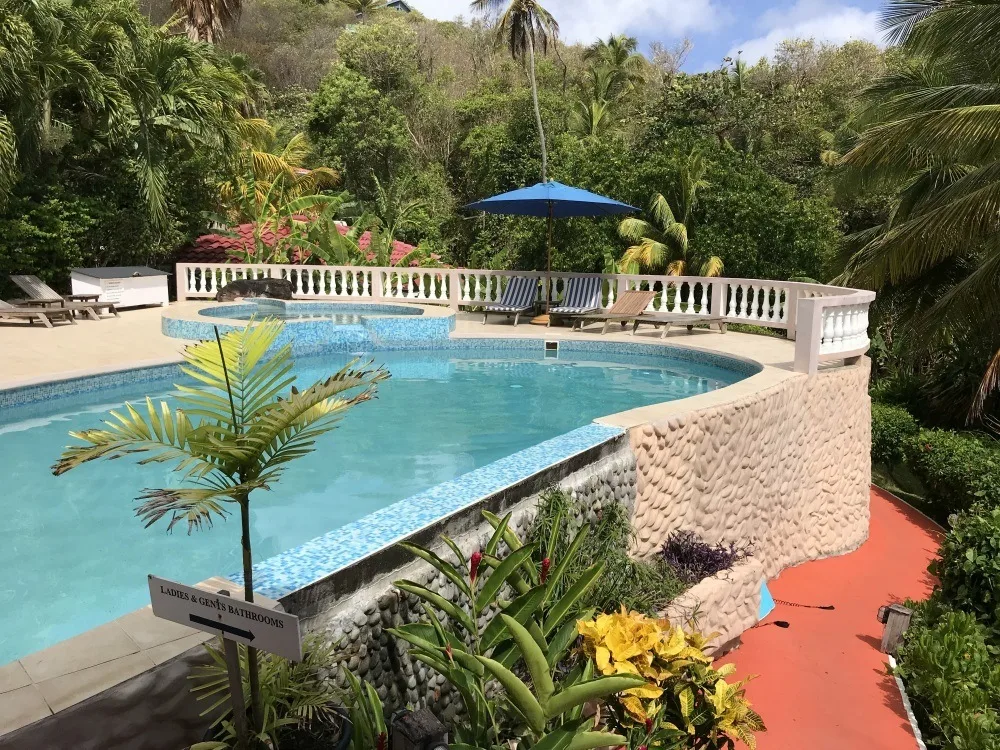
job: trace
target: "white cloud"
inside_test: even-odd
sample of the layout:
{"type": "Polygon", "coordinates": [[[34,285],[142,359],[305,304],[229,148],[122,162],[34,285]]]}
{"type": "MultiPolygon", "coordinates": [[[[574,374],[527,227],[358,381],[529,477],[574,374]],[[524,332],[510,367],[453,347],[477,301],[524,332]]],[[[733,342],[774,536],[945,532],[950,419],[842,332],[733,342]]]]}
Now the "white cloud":
{"type": "MultiPolygon", "coordinates": [[[[560,24],[560,38],[569,43],[588,43],[615,33],[647,34],[652,30],[664,37],[681,36],[690,32],[710,30],[719,26],[727,14],[709,0],[674,0],[670,3],[635,0],[546,0],[544,6],[560,24]]],[[[440,20],[452,20],[460,16],[468,18],[472,15],[467,0],[407,0],[411,6],[425,15],[440,20]]]]}
{"type": "Polygon", "coordinates": [[[733,57],[741,51],[744,60],[752,64],[762,57],[772,57],[779,42],[789,39],[814,39],[818,42],[841,44],[853,40],[865,40],[880,44],[884,40],[879,27],[879,11],[867,12],[855,6],[825,4],[815,0],[801,0],[789,9],[771,9],[758,18],[757,27],[764,33],[733,46],[728,53],[733,57]]]}

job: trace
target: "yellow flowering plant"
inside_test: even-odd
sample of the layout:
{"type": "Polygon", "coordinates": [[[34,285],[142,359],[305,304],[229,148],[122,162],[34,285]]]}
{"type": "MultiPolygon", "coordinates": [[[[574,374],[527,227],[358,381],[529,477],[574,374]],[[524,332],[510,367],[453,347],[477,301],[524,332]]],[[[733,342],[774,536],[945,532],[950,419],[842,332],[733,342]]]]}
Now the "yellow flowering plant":
{"type": "Polygon", "coordinates": [[[628,612],[623,607],[621,611],[578,622],[578,631],[583,639],[583,652],[594,662],[595,670],[604,675],[632,674],[645,678],[648,683],[627,690],[609,700],[610,726],[628,736],[630,748],[653,747],[671,750],[685,748],[734,749],[736,741],[742,741],[752,750],[756,745],[754,733],[765,729],[763,722],[745,697],[746,680],[735,683],[725,681],[736,669],[732,664],[715,669],[704,648],[712,637],[634,612],[628,612]]]}

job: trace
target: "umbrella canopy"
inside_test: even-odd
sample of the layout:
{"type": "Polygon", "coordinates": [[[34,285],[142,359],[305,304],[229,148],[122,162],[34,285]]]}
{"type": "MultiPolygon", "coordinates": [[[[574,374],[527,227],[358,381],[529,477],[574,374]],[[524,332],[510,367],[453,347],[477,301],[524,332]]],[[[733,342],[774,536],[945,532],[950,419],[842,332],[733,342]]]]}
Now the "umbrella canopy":
{"type": "Polygon", "coordinates": [[[571,217],[615,215],[634,212],[640,210],[632,206],[583,189],[569,186],[553,181],[549,181],[501,194],[466,205],[467,209],[496,214],[519,215],[558,218],[571,217]]]}

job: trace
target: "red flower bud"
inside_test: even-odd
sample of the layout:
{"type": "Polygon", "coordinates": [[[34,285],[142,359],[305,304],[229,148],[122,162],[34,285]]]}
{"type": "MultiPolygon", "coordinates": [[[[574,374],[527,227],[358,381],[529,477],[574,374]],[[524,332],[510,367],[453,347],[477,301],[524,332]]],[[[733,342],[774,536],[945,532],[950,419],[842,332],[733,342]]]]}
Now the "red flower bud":
{"type": "Polygon", "coordinates": [[[651,732],[653,727],[653,721],[650,717],[645,720],[645,727],[647,734],[651,732]]]}
{"type": "Polygon", "coordinates": [[[541,567],[541,573],[540,578],[542,585],[546,582],[550,567],[551,559],[547,557],[542,560],[541,567]]]}
{"type": "Polygon", "coordinates": [[[474,585],[477,578],[478,571],[482,558],[482,553],[478,551],[472,554],[470,560],[470,581],[474,585]]]}
{"type": "Polygon", "coordinates": [[[378,735],[377,741],[377,750],[387,750],[387,733],[383,732],[378,735]]]}
{"type": "Polygon", "coordinates": [[[647,750],[647,746],[645,745],[640,745],[638,749],[639,750],[647,750]]]}

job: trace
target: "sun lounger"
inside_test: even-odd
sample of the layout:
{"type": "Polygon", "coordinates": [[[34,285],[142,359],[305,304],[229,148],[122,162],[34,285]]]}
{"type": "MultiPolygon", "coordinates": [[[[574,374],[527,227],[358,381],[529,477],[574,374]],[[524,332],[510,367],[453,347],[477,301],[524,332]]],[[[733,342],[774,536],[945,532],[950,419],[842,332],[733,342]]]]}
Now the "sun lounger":
{"type": "Polygon", "coordinates": [[[113,302],[99,302],[100,294],[60,295],[34,275],[11,275],[10,279],[28,295],[30,299],[17,301],[24,306],[40,306],[58,305],[74,312],[83,312],[95,320],[101,319],[97,311],[106,310],[118,317],[118,312],[113,302]]]}
{"type": "Polygon", "coordinates": [[[573,316],[573,329],[582,330],[584,323],[592,321],[604,321],[604,326],[601,332],[602,335],[606,333],[611,322],[620,322],[624,325],[640,317],[657,294],[653,291],[630,290],[622,293],[610,309],[605,312],[586,313],[573,316]]]}
{"type": "Polygon", "coordinates": [[[551,308],[549,312],[551,323],[551,317],[571,316],[594,312],[600,310],[602,306],[602,277],[573,277],[568,280],[564,289],[563,298],[559,305],[551,308]]]}
{"type": "Polygon", "coordinates": [[[657,327],[664,326],[660,337],[665,339],[669,330],[673,325],[682,325],[687,327],[688,333],[692,333],[695,325],[716,325],[721,333],[726,333],[727,325],[722,316],[703,315],[694,313],[646,313],[636,318],[633,322],[632,334],[642,324],[651,324],[657,327]]]}
{"type": "Polygon", "coordinates": [[[10,275],[11,280],[27,294],[30,299],[41,301],[95,301],[100,298],[100,294],[79,294],[61,295],[54,290],[35,275],[10,275]]]}
{"type": "Polygon", "coordinates": [[[0,300],[0,318],[19,319],[27,319],[31,325],[36,321],[43,323],[48,328],[52,328],[52,319],[66,319],[72,324],[77,324],[72,310],[64,308],[18,307],[4,301],[0,300]]]}
{"type": "Polygon", "coordinates": [[[511,278],[503,291],[500,299],[497,303],[484,306],[483,311],[483,324],[486,325],[488,314],[493,313],[499,313],[514,316],[514,327],[518,324],[520,314],[530,311],[534,309],[538,293],[538,279],[534,277],[524,277],[519,276],[511,278]]]}

